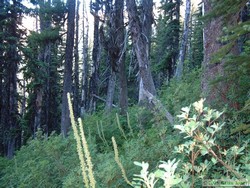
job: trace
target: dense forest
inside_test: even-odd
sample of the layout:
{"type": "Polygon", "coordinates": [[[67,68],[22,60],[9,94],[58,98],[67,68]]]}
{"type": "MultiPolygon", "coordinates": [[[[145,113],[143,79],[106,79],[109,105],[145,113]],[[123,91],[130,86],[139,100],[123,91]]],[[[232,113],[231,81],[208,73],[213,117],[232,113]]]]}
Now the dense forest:
{"type": "Polygon", "coordinates": [[[0,0],[0,187],[42,187],[46,188],[55,187],[110,187],[163,188],[176,187],[202,187],[235,186],[248,187],[250,182],[250,0],[244,0],[120,0],[66,0],[0,0]],[[33,29],[27,30],[27,22],[35,22],[33,29]]]}

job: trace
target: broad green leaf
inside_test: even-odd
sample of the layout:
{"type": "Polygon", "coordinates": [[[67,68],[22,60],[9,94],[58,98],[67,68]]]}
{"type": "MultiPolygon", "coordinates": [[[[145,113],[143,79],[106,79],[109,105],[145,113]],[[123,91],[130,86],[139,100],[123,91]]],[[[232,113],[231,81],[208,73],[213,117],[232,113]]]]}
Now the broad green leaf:
{"type": "Polygon", "coordinates": [[[200,152],[201,152],[202,157],[203,156],[209,153],[208,152],[204,147],[202,147],[200,152]]]}
{"type": "Polygon", "coordinates": [[[157,178],[160,178],[164,176],[164,171],[159,169],[157,169],[154,174],[155,174],[156,179],[157,178]]]}
{"type": "Polygon", "coordinates": [[[181,112],[182,111],[186,113],[189,114],[190,108],[191,107],[185,107],[181,108],[181,112]]]}
{"type": "Polygon", "coordinates": [[[214,132],[214,131],[211,127],[207,127],[207,131],[211,134],[215,133],[214,132]]]}
{"type": "Polygon", "coordinates": [[[201,99],[201,100],[194,103],[193,104],[194,107],[196,111],[200,114],[203,112],[203,104],[205,100],[206,99],[201,99]]]}
{"type": "Polygon", "coordinates": [[[217,163],[217,160],[214,158],[211,159],[214,165],[215,164],[217,163]]]}

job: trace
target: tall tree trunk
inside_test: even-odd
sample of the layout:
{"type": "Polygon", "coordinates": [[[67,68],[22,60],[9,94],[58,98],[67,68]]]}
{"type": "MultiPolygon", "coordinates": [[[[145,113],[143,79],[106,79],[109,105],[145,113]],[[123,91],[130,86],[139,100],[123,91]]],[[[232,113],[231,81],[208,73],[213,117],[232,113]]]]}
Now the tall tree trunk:
{"type": "MultiPolygon", "coordinates": [[[[17,99],[18,95],[17,90],[17,78],[19,59],[18,55],[17,42],[18,40],[16,40],[10,39],[9,44],[10,44],[10,48],[7,53],[7,60],[9,60],[7,67],[8,67],[8,77],[6,81],[7,81],[8,85],[8,105],[4,107],[9,109],[8,110],[7,119],[7,124],[9,127],[9,134],[7,150],[7,156],[8,158],[12,158],[14,154],[16,137],[18,137],[19,132],[17,130],[18,126],[18,103],[17,99]]],[[[18,2],[15,0],[13,0],[13,5],[11,13],[11,25],[8,31],[11,37],[16,37],[16,39],[18,38],[17,28],[18,22],[17,23],[18,16],[16,11],[17,11],[18,2]]]]}
{"type": "Polygon", "coordinates": [[[88,35],[89,31],[88,16],[86,12],[84,2],[83,3],[83,13],[84,17],[83,22],[83,55],[82,72],[82,84],[81,89],[82,87],[81,96],[81,116],[84,116],[85,113],[88,109],[87,103],[88,99],[88,35]],[[85,27],[86,24],[86,29],[85,27]]]}
{"type": "Polygon", "coordinates": [[[109,76],[108,89],[107,93],[106,106],[105,108],[108,113],[111,110],[113,102],[114,95],[115,91],[115,73],[119,74],[119,82],[120,88],[119,103],[122,113],[125,113],[127,108],[127,80],[126,76],[125,57],[125,50],[126,42],[125,38],[124,19],[123,13],[124,7],[124,1],[120,0],[116,0],[114,5],[115,11],[111,13],[111,3],[106,4],[106,9],[105,14],[106,18],[106,22],[107,27],[106,32],[108,33],[108,37],[105,37],[103,27],[101,27],[100,31],[100,35],[101,41],[108,55],[109,59],[109,64],[111,65],[112,69],[109,76]]]}
{"type": "Polygon", "coordinates": [[[140,20],[142,24],[142,33],[146,38],[147,42],[148,54],[148,58],[149,58],[151,46],[151,41],[152,29],[152,25],[154,21],[153,14],[153,0],[142,0],[142,13],[140,19],[140,20]]]}
{"type": "Polygon", "coordinates": [[[188,41],[189,27],[190,14],[191,8],[191,0],[186,0],[186,5],[185,16],[183,32],[181,43],[179,54],[179,56],[176,71],[175,77],[179,80],[180,80],[183,74],[184,61],[185,59],[187,45],[188,41]]]}
{"type": "MultiPolygon", "coordinates": [[[[204,47],[204,58],[202,66],[203,66],[202,86],[202,90],[203,94],[206,98],[208,103],[211,104],[217,100],[227,104],[230,106],[234,107],[234,104],[232,104],[232,101],[228,100],[227,95],[228,90],[232,87],[230,83],[227,83],[224,81],[211,85],[211,81],[220,76],[224,76],[225,73],[224,68],[225,60],[222,59],[220,62],[215,63],[211,63],[211,60],[214,54],[222,47],[222,43],[218,40],[222,33],[223,27],[228,26],[233,27],[237,25],[240,18],[240,12],[240,7],[243,6],[243,8],[248,1],[238,1],[236,6],[239,10],[236,10],[235,13],[228,16],[226,22],[223,18],[223,16],[219,17],[218,16],[208,22],[205,27],[203,31],[204,47]]],[[[208,14],[213,8],[211,0],[203,0],[203,13],[208,14]]],[[[238,44],[235,42],[230,49],[229,53],[235,55],[239,55],[240,51],[238,44]]]]}
{"type": "Polygon", "coordinates": [[[121,114],[125,114],[127,112],[128,102],[128,97],[127,78],[126,71],[125,58],[125,54],[126,48],[125,50],[126,44],[125,32],[124,19],[124,14],[123,16],[124,8],[124,1],[122,0],[116,0],[115,3],[115,22],[116,38],[117,44],[119,48],[119,54],[118,58],[120,58],[117,60],[118,66],[119,86],[120,91],[119,92],[119,106],[121,110],[121,114]]]}
{"type": "Polygon", "coordinates": [[[75,117],[79,117],[79,98],[79,51],[78,47],[79,33],[79,8],[80,2],[81,1],[77,0],[76,17],[76,23],[75,36],[76,34],[75,41],[75,45],[74,54],[75,58],[74,71],[74,93],[73,91],[74,96],[73,105],[74,113],[75,117]]]}
{"type": "Polygon", "coordinates": [[[67,98],[67,93],[71,93],[72,91],[72,71],[73,57],[74,39],[75,19],[75,0],[69,0],[67,1],[68,7],[68,12],[67,33],[66,43],[65,58],[64,72],[63,87],[62,105],[61,120],[61,132],[64,137],[66,137],[69,130],[70,125],[69,108],[67,98]]]}
{"type": "Polygon", "coordinates": [[[193,24],[194,19],[193,21],[194,10],[193,6],[192,6],[190,14],[189,23],[188,25],[189,29],[189,33],[187,43],[186,56],[186,60],[187,58],[188,62],[192,62],[192,52],[191,54],[192,46],[192,38],[194,37],[193,35],[194,31],[193,24]]]}
{"type": "Polygon", "coordinates": [[[149,36],[146,36],[147,32],[145,34],[144,32],[146,26],[148,29],[147,24],[152,25],[149,21],[146,25],[147,20],[143,20],[143,24],[140,20],[138,15],[139,15],[136,5],[135,0],[126,0],[130,27],[130,31],[134,48],[136,53],[137,60],[139,64],[140,88],[139,86],[139,103],[149,102],[149,100],[146,94],[144,93],[148,92],[152,94],[154,96],[156,95],[156,91],[151,73],[149,59],[149,36]]]}
{"type": "Polygon", "coordinates": [[[93,64],[89,87],[90,99],[89,109],[91,112],[95,111],[96,107],[96,100],[95,95],[98,95],[97,91],[98,79],[98,71],[100,59],[100,49],[99,32],[99,18],[97,15],[97,11],[96,14],[94,16],[94,44],[92,52],[92,58],[93,64]]]}
{"type": "MultiPolygon", "coordinates": [[[[51,109],[51,100],[52,100],[50,96],[51,96],[51,74],[52,70],[51,69],[52,59],[51,55],[52,51],[52,43],[50,42],[49,41],[45,48],[44,61],[45,61],[47,66],[46,65],[46,70],[45,70],[47,75],[48,75],[46,79],[45,86],[45,90],[44,95],[45,99],[44,101],[45,105],[44,116],[45,119],[43,129],[44,133],[48,136],[49,132],[49,117],[51,109]]],[[[49,27],[51,27],[51,23],[49,23],[49,27]]]]}
{"type": "MultiPolygon", "coordinates": [[[[223,63],[214,64],[210,63],[212,55],[218,51],[221,47],[222,46],[220,42],[218,41],[218,37],[221,36],[222,32],[222,22],[221,18],[215,18],[217,19],[210,20],[205,26],[203,30],[203,36],[204,54],[204,58],[202,66],[203,66],[202,87],[202,91],[204,96],[206,96],[207,102],[211,104],[212,101],[218,97],[217,94],[216,90],[211,88],[210,86],[210,82],[220,74],[223,74],[223,63]]],[[[204,0],[203,3],[203,14],[205,14],[209,13],[212,9],[211,0],[204,0]]]]}
{"type": "MultiPolygon", "coordinates": [[[[48,133],[48,122],[49,116],[50,102],[49,98],[50,84],[50,75],[51,53],[51,43],[50,41],[45,44],[46,45],[41,45],[38,57],[38,61],[42,62],[47,66],[41,66],[39,69],[43,74],[48,75],[44,82],[37,85],[35,89],[36,100],[35,101],[35,112],[33,134],[34,138],[38,129],[43,129],[43,130],[47,135],[48,133]],[[45,123],[43,128],[41,125],[41,121],[43,110],[42,108],[44,103],[45,107],[44,116],[44,121],[45,123]]],[[[47,0],[49,1],[40,1],[39,5],[40,7],[41,12],[39,14],[40,25],[40,29],[41,33],[43,32],[47,32],[51,27],[51,20],[50,20],[45,16],[44,15],[45,10],[49,7],[51,6],[51,0],[47,0]]]]}
{"type": "MultiPolygon", "coordinates": [[[[4,125],[3,120],[4,114],[3,114],[4,94],[3,96],[4,92],[4,74],[4,56],[3,58],[4,50],[3,52],[4,48],[3,49],[2,45],[1,45],[0,48],[0,73],[1,71],[0,78],[0,155],[4,154],[4,125]]],[[[0,11],[3,12],[4,10],[4,0],[0,0],[0,11]]],[[[3,26],[4,25],[0,24],[0,33],[3,33],[3,26]]],[[[0,37],[0,44],[2,44],[3,44],[3,39],[1,35],[0,37]]],[[[0,18],[0,22],[4,21],[3,20],[3,18],[0,18]]]]}
{"type": "Polygon", "coordinates": [[[105,104],[105,112],[109,113],[111,111],[114,97],[115,90],[115,86],[116,78],[115,71],[117,71],[117,64],[116,60],[117,54],[119,49],[117,48],[115,44],[116,39],[114,28],[114,19],[111,13],[111,10],[112,2],[109,0],[105,2],[105,13],[104,18],[106,27],[105,32],[103,25],[101,25],[100,30],[100,41],[103,47],[107,54],[107,58],[108,62],[107,67],[107,71],[108,83],[106,99],[105,104]],[[108,37],[107,36],[106,38],[104,33],[107,33],[108,37]]]}

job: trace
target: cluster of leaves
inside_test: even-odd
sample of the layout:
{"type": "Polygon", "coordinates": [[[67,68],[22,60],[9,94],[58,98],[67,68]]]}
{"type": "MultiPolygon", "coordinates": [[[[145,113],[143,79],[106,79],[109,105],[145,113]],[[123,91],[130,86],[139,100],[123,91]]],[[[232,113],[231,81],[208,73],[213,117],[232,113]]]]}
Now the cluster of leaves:
{"type": "Polygon", "coordinates": [[[135,165],[142,167],[141,173],[137,175],[133,175],[136,177],[132,179],[134,180],[133,184],[133,187],[138,188],[142,186],[142,184],[146,185],[147,188],[154,188],[156,184],[159,188],[163,186],[157,185],[157,183],[159,180],[163,180],[163,183],[162,183],[164,186],[165,188],[169,188],[181,182],[182,180],[181,178],[175,175],[175,171],[177,167],[178,163],[178,160],[177,163],[175,159],[171,161],[169,159],[168,162],[162,161],[161,162],[158,169],[153,173],[149,173],[148,168],[149,168],[149,164],[144,162],[140,163],[138,162],[134,162],[135,165]]]}
{"type": "Polygon", "coordinates": [[[240,161],[236,161],[236,158],[240,158],[240,156],[244,154],[243,152],[248,146],[248,141],[241,145],[231,145],[230,147],[219,144],[220,137],[218,133],[222,130],[226,123],[220,119],[223,113],[203,106],[204,99],[202,99],[191,106],[182,108],[182,114],[178,116],[182,122],[178,125],[175,125],[175,128],[179,130],[186,135],[185,138],[187,139],[184,144],[180,145],[175,150],[180,153],[184,153],[188,157],[190,165],[190,170],[201,175],[202,178],[216,178],[213,173],[208,173],[208,170],[212,171],[216,169],[216,172],[223,176],[243,178],[242,172],[246,176],[248,176],[244,169],[245,164],[249,164],[249,160],[242,163],[240,161]],[[209,160],[214,164],[219,163],[219,168],[212,167],[207,160],[209,160]],[[196,161],[202,161],[202,168],[195,166],[196,161]],[[197,159],[204,157],[205,155],[205,163],[201,160],[197,159]],[[205,171],[206,173],[201,174],[205,171]]]}
{"type": "Polygon", "coordinates": [[[185,137],[181,144],[177,147],[175,147],[175,152],[185,156],[177,169],[178,161],[174,160],[168,160],[168,162],[162,162],[156,171],[149,173],[148,169],[149,164],[144,162],[140,163],[136,162],[134,164],[142,167],[140,174],[134,176],[133,188],[134,187],[146,186],[147,188],[160,187],[170,187],[177,184],[181,187],[201,187],[202,185],[200,180],[225,178],[232,179],[238,178],[247,183],[247,179],[249,179],[249,172],[245,171],[249,169],[248,145],[249,140],[245,142],[242,146],[234,145],[229,148],[222,148],[222,146],[218,145],[218,134],[223,128],[225,124],[220,118],[223,113],[203,106],[204,99],[199,100],[201,101],[196,102],[189,106],[181,109],[182,113],[178,117],[180,120],[180,124],[173,126],[186,136],[185,137]],[[162,183],[158,181],[162,179],[162,183]],[[161,170],[162,167],[165,170],[161,170]]]}

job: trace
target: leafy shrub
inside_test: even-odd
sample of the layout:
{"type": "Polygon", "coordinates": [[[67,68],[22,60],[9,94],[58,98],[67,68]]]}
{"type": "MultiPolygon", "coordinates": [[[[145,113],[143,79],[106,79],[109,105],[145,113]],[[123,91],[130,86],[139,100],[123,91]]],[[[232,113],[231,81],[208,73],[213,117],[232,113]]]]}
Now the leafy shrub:
{"type": "Polygon", "coordinates": [[[160,92],[161,101],[166,105],[168,110],[174,115],[177,115],[183,106],[187,106],[195,101],[199,100],[201,97],[201,69],[194,69],[189,72],[184,73],[183,80],[179,81],[172,79],[168,85],[164,86],[160,92]]]}

